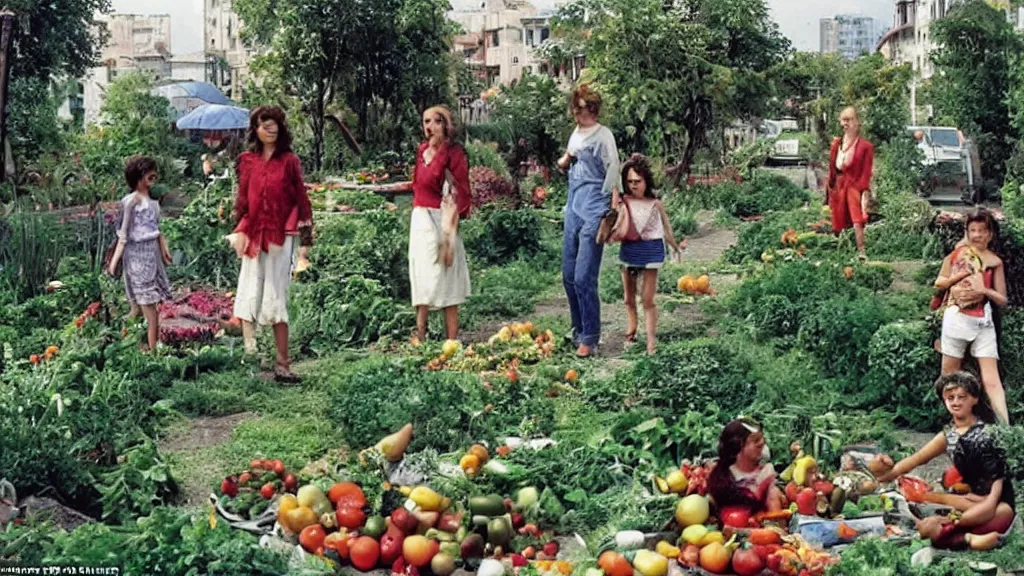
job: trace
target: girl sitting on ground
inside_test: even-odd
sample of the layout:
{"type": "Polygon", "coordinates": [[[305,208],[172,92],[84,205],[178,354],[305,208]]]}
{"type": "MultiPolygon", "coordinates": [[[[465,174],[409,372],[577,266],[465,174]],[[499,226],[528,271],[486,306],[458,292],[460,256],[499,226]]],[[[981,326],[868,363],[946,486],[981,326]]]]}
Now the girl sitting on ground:
{"type": "Polygon", "coordinates": [[[653,175],[647,157],[634,153],[622,167],[622,186],[627,192],[621,199],[630,217],[630,232],[632,236],[622,239],[619,256],[622,264],[622,274],[627,315],[626,345],[635,343],[638,326],[638,316],[636,303],[637,279],[642,275],[642,300],[644,309],[647,353],[654,354],[658,314],[655,302],[658,272],[666,260],[665,242],[679,255],[683,246],[676,242],[664,205],[655,193],[653,175]]]}
{"type": "Polygon", "coordinates": [[[776,473],[772,464],[765,461],[765,438],[761,426],[744,418],[727,423],[720,434],[718,454],[719,458],[708,478],[709,492],[719,510],[736,507],[748,510],[751,515],[766,511],[771,512],[782,510],[785,504],[785,497],[775,485],[776,473]]]}
{"type": "Polygon", "coordinates": [[[924,501],[950,507],[963,514],[957,520],[935,515],[920,521],[917,526],[921,537],[930,539],[934,548],[956,549],[969,547],[978,550],[990,549],[998,545],[1000,535],[1006,533],[1014,521],[1014,490],[1007,472],[1005,453],[987,425],[995,422],[995,416],[978,380],[967,372],[960,371],[941,376],[936,382],[935,389],[952,418],[952,422],[916,453],[900,461],[888,471],[877,475],[880,482],[890,482],[946,452],[970,489],[965,496],[929,492],[922,497],[924,501]]]}

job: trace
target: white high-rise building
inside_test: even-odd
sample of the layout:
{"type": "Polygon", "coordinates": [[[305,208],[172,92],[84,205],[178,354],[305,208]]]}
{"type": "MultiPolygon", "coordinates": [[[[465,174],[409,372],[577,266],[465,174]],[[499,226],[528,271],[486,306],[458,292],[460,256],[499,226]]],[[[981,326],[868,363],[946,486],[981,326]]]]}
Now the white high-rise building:
{"type": "Polygon", "coordinates": [[[884,35],[885,27],[880,22],[868,16],[856,14],[842,14],[830,19],[821,19],[820,24],[820,51],[824,54],[837,53],[848,59],[853,59],[864,53],[874,53],[878,40],[884,35]]]}

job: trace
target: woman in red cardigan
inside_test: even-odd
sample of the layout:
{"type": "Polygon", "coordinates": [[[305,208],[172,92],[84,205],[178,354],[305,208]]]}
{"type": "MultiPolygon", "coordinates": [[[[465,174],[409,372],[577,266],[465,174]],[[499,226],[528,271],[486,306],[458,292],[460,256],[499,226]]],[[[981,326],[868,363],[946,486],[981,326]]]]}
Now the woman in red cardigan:
{"type": "Polygon", "coordinates": [[[382,191],[413,191],[413,209],[411,217],[408,255],[412,304],[417,310],[417,341],[424,340],[427,334],[429,311],[442,310],[444,314],[447,339],[456,339],[459,331],[458,308],[470,295],[471,286],[465,250],[457,229],[450,246],[451,258],[450,263],[445,261],[442,251],[442,199],[447,190],[454,194],[460,220],[468,218],[471,206],[468,157],[465,150],[454,141],[455,128],[451,111],[445,106],[433,106],[423,112],[422,127],[425,140],[418,148],[412,182],[381,187],[382,191]],[[445,184],[448,178],[450,186],[446,189],[445,184]]]}
{"type": "Polygon", "coordinates": [[[276,381],[298,384],[299,379],[290,369],[288,346],[288,318],[287,303],[292,271],[293,252],[298,230],[304,231],[302,237],[311,238],[312,216],[311,204],[304,184],[300,160],[291,150],[291,137],[283,110],[277,107],[259,107],[250,115],[249,150],[239,156],[237,166],[239,188],[235,206],[235,216],[238,222],[233,235],[233,244],[242,262],[234,305],[234,315],[243,321],[243,335],[246,353],[256,354],[255,323],[273,326],[277,355],[274,373],[276,381]]]}
{"type": "Polygon", "coordinates": [[[831,211],[832,227],[837,235],[852,224],[854,228],[858,252],[860,260],[866,260],[864,227],[867,221],[866,201],[872,175],[874,156],[874,146],[860,136],[860,122],[855,108],[849,107],[841,111],[840,120],[844,135],[833,140],[830,151],[829,176],[826,192],[831,211]]]}

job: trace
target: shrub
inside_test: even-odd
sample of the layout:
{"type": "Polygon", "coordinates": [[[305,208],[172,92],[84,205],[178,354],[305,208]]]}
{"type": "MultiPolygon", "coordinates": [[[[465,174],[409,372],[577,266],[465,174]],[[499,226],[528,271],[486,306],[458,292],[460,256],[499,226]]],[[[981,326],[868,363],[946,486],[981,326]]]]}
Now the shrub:
{"type": "Polygon", "coordinates": [[[423,371],[419,366],[401,363],[382,358],[375,358],[351,366],[341,374],[329,376],[330,416],[352,449],[361,449],[373,445],[382,437],[398,430],[407,423],[413,423],[416,431],[408,451],[415,452],[429,447],[444,452],[466,447],[470,441],[478,440],[471,434],[474,414],[482,410],[481,387],[477,377],[459,373],[423,371]]]}
{"type": "Polygon", "coordinates": [[[473,206],[480,207],[486,205],[494,205],[509,208],[518,207],[521,199],[514,185],[507,179],[502,177],[489,167],[479,166],[471,169],[469,175],[473,206]]]}
{"type": "Polygon", "coordinates": [[[540,217],[536,211],[528,209],[513,210],[495,209],[478,214],[478,228],[469,230],[465,238],[468,251],[476,258],[486,263],[498,265],[520,258],[529,258],[538,254],[543,250],[542,239],[542,230],[543,224],[540,217]]]}
{"type": "Polygon", "coordinates": [[[491,170],[500,177],[506,180],[511,178],[507,164],[498,151],[496,143],[488,142],[474,141],[464,145],[468,156],[470,168],[483,167],[491,170]]]}
{"type": "Polygon", "coordinates": [[[372,210],[355,215],[331,215],[317,218],[315,225],[316,240],[314,249],[310,251],[311,268],[303,277],[304,281],[314,282],[321,278],[331,278],[334,283],[348,276],[362,276],[376,281],[395,299],[407,299],[409,292],[408,259],[408,220],[397,213],[380,210],[372,210]]]}
{"type": "Polygon", "coordinates": [[[213,180],[202,192],[194,191],[188,204],[178,218],[163,220],[161,224],[162,231],[166,236],[169,250],[176,255],[177,264],[166,269],[172,280],[195,282],[211,285],[219,288],[236,285],[240,266],[238,258],[222,238],[233,230],[232,211],[234,199],[234,176],[213,180]]]}
{"type": "Polygon", "coordinates": [[[842,299],[834,298],[817,305],[816,310],[804,315],[797,340],[820,359],[827,376],[858,377],[868,371],[868,345],[873,335],[888,319],[886,310],[873,298],[842,299]]]}
{"type": "Polygon", "coordinates": [[[892,285],[894,277],[894,271],[892,267],[884,264],[873,264],[859,263],[852,266],[853,270],[852,281],[857,285],[876,293],[887,290],[892,285]]]}
{"type": "Polygon", "coordinates": [[[741,284],[727,297],[726,304],[733,315],[753,322],[756,332],[764,338],[791,335],[795,335],[804,321],[811,315],[817,312],[822,302],[832,299],[851,299],[856,296],[857,288],[844,278],[839,268],[828,266],[818,266],[806,261],[796,261],[772,266],[741,284]]]}
{"type": "Polygon", "coordinates": [[[319,355],[328,354],[342,347],[357,346],[374,343],[383,337],[405,337],[414,325],[414,312],[410,307],[395,300],[386,288],[379,281],[359,275],[344,277],[325,277],[313,283],[296,285],[293,289],[292,307],[296,309],[292,323],[293,341],[303,352],[319,355]]]}
{"type": "Polygon", "coordinates": [[[661,345],[656,354],[639,358],[629,369],[620,369],[613,380],[586,391],[590,401],[602,409],[615,410],[630,410],[640,407],[650,407],[666,417],[677,417],[689,410],[704,411],[709,404],[716,403],[725,414],[736,414],[749,404],[755,390],[749,363],[720,341],[707,338],[661,345]]]}
{"type": "Polygon", "coordinates": [[[882,407],[895,408],[897,418],[905,425],[924,431],[933,430],[945,420],[945,413],[934,394],[932,385],[938,374],[937,365],[937,355],[932,346],[932,333],[927,323],[923,321],[889,323],[879,328],[871,338],[868,348],[868,364],[870,369],[854,397],[859,406],[866,408],[882,407]]]}

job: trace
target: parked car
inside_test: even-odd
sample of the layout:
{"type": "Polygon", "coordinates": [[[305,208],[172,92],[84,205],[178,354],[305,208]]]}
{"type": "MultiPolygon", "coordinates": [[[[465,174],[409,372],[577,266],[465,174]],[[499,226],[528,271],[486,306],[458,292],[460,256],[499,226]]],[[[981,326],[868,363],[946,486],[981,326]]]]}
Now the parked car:
{"type": "Polygon", "coordinates": [[[932,201],[956,202],[960,201],[970,204],[980,203],[983,199],[983,190],[980,163],[976,148],[958,129],[951,127],[919,126],[907,126],[907,133],[915,138],[918,132],[922,133],[922,138],[918,143],[924,154],[925,180],[922,184],[922,193],[932,201]]]}

